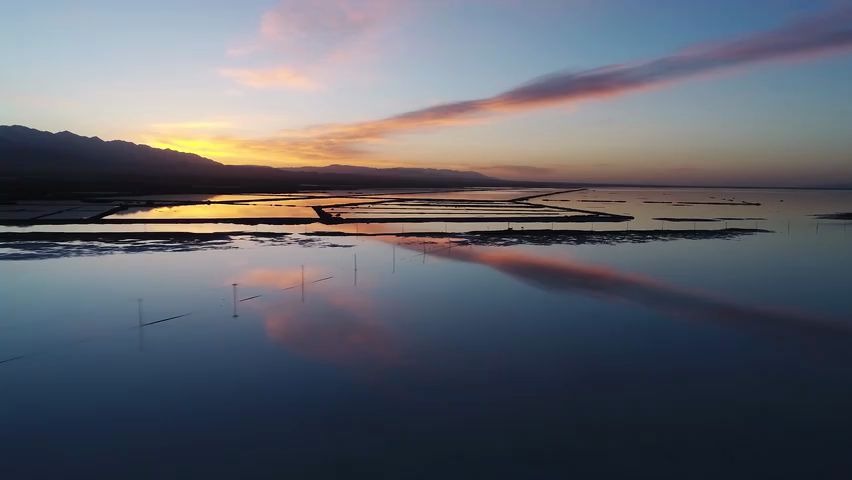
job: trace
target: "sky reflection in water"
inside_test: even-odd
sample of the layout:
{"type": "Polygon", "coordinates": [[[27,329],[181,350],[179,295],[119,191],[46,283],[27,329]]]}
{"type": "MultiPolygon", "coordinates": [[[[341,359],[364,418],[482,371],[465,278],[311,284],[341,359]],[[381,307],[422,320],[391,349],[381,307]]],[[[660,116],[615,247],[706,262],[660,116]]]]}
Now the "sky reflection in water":
{"type": "Polygon", "coordinates": [[[83,476],[80,472],[123,478],[177,476],[306,477],[375,476],[450,478],[494,477],[553,478],[572,474],[630,476],[647,472],[670,478],[719,478],[734,470],[752,478],[770,475],[826,478],[849,467],[845,446],[852,424],[845,413],[852,398],[847,330],[852,304],[845,281],[852,266],[851,236],[840,223],[722,240],[683,240],[630,244],[445,248],[445,238],[428,238],[425,262],[421,244],[409,238],[394,248],[394,237],[333,239],[350,249],[236,241],[237,249],[131,254],[0,262],[0,350],[4,358],[25,355],[0,367],[4,395],[0,399],[0,471],[10,478],[83,476]],[[137,298],[142,298],[146,322],[189,312],[189,316],[137,330],[137,298]],[[232,318],[232,283],[238,283],[238,315],[232,318]],[[840,353],[824,359],[812,353],[830,349],[840,353]],[[302,302],[301,265],[307,281],[302,302]]]}

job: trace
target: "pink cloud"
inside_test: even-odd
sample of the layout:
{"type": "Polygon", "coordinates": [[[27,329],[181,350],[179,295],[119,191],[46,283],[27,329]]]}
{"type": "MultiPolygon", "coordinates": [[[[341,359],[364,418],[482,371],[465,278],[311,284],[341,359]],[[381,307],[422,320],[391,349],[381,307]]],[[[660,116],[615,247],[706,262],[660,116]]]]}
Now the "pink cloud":
{"type": "Polygon", "coordinates": [[[315,158],[331,157],[344,158],[358,155],[362,144],[379,141],[391,135],[432,128],[466,124],[484,116],[530,110],[562,104],[611,97],[658,87],[677,81],[770,61],[793,60],[852,51],[852,8],[847,7],[740,39],[696,48],[647,61],[630,64],[606,66],[581,72],[556,73],[536,78],[524,84],[493,96],[436,105],[399,114],[379,120],[313,127],[297,132],[285,132],[285,142],[298,151],[308,152],[315,158]]]}
{"type": "MultiPolygon", "coordinates": [[[[252,88],[301,87],[305,80],[341,63],[345,63],[361,57],[367,52],[375,48],[376,38],[406,2],[386,0],[283,0],[262,15],[253,40],[227,48],[226,52],[229,57],[244,57],[262,53],[286,59],[288,67],[239,68],[240,75],[226,75],[239,81],[250,76],[252,88]],[[292,84],[287,81],[265,81],[270,72],[279,72],[283,70],[299,77],[300,81],[292,84]],[[260,82],[253,79],[260,76],[260,82]]],[[[313,85],[317,80],[310,80],[313,85]]]]}

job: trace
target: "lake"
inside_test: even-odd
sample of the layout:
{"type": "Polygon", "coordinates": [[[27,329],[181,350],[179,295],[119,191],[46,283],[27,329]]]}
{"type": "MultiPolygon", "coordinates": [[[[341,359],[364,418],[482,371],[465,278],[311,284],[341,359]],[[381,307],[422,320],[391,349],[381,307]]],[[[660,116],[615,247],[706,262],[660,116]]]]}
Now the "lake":
{"type": "MultiPolygon", "coordinates": [[[[112,233],[118,237],[24,238],[0,242],[0,472],[4,478],[185,478],[189,477],[288,478],[704,478],[844,478],[850,471],[852,380],[852,231],[849,220],[819,219],[813,215],[852,211],[852,191],[600,188],[534,198],[529,203],[633,216],[631,221],[568,223],[437,222],[328,225],[247,225],[215,223],[34,225],[1,227],[0,233],[112,233]],[[171,239],[141,233],[176,232],[221,235],[171,239]]],[[[490,196],[482,192],[439,195],[465,212],[478,199],[505,202],[518,192],[504,190],[490,196]]],[[[427,194],[413,191],[402,207],[430,211],[427,194]]],[[[352,198],[386,200],[404,197],[377,192],[352,198]]],[[[307,212],[314,200],[287,207],[307,212]]],[[[201,205],[163,208],[199,211],[201,205]]],[[[262,201],[258,209],[277,208],[262,201]]]]}

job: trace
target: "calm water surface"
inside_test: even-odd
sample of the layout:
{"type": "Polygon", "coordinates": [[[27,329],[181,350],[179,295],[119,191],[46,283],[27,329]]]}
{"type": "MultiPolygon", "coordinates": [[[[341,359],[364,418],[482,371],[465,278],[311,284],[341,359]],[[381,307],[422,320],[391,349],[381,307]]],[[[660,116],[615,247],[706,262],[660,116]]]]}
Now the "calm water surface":
{"type": "MultiPolygon", "coordinates": [[[[744,216],[764,218],[759,226],[774,231],[735,238],[579,245],[449,246],[447,238],[329,237],[304,245],[239,240],[228,249],[110,255],[0,262],[0,362],[0,461],[1,478],[566,478],[848,478],[852,471],[849,449],[852,442],[852,294],[852,230],[842,221],[816,221],[810,214],[852,210],[848,193],[762,192],[761,206],[675,207],[641,203],[599,203],[606,212],[636,214],[634,228],[660,214],[636,215],[642,205],[694,210],[681,215],[744,216]],[[137,325],[188,314],[141,328],[137,325]]],[[[604,191],[568,200],[628,198],[635,193],[608,194],[604,191]]]]}

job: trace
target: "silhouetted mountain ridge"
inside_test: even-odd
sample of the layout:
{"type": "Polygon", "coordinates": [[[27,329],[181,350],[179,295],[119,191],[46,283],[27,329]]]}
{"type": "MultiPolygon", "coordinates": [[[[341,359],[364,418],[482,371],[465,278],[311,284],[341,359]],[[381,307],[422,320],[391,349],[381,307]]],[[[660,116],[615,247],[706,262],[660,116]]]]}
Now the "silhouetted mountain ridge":
{"type": "Polygon", "coordinates": [[[180,152],[168,149],[160,149],[121,140],[104,141],[98,137],[85,137],[66,131],[51,133],[16,125],[14,126],[0,126],[0,158],[4,171],[12,173],[21,172],[29,173],[34,171],[59,172],[70,170],[76,173],[95,170],[99,172],[133,170],[141,168],[166,168],[179,171],[215,169],[225,165],[195,154],[180,152]]]}
{"type": "Polygon", "coordinates": [[[366,187],[446,187],[516,185],[520,183],[492,178],[476,172],[421,168],[394,168],[384,169],[343,165],[320,167],[277,168],[263,166],[225,165],[199,155],[118,140],[105,141],[97,137],[85,137],[66,131],[52,133],[17,125],[0,127],[0,187],[7,192],[45,193],[107,191],[140,192],[257,192],[288,191],[301,188],[366,187]]]}

